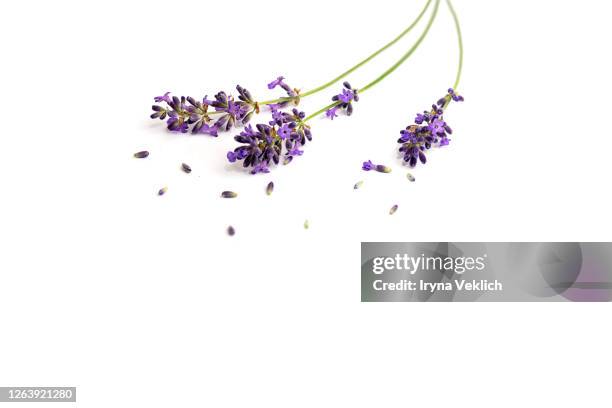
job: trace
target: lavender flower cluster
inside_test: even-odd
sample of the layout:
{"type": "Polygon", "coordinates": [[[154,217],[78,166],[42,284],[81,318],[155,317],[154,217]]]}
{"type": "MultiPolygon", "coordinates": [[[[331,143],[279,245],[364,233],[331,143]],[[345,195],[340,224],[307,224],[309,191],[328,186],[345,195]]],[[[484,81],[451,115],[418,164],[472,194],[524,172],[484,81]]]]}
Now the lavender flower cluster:
{"type": "MultiPolygon", "coordinates": [[[[255,113],[259,113],[260,108],[259,103],[254,100],[250,92],[237,84],[238,100],[223,91],[218,92],[211,101],[206,95],[201,101],[189,96],[170,96],[170,91],[153,99],[157,103],[165,103],[165,106],[159,105],[152,105],[153,112],[150,117],[154,119],[166,120],[167,129],[174,132],[187,133],[190,129],[193,134],[206,134],[217,137],[219,131],[228,131],[239,124],[246,125],[255,113]]],[[[267,86],[271,89],[279,85],[287,92],[287,96],[279,106],[285,107],[290,101],[299,102],[299,94],[283,82],[284,77],[280,77],[275,81],[267,86]]]]}
{"type": "Polygon", "coordinates": [[[271,105],[272,119],[268,124],[257,124],[254,130],[251,125],[247,125],[241,133],[233,138],[242,145],[227,153],[227,157],[230,162],[242,161],[243,167],[252,167],[251,174],[269,173],[269,166],[273,163],[278,165],[284,147],[285,151],[283,163],[287,164],[291,162],[295,156],[300,156],[304,153],[300,148],[313,139],[309,126],[303,121],[305,114],[294,107],[290,113],[280,111],[278,105],[271,105]]]}
{"type": "Polygon", "coordinates": [[[332,97],[332,101],[336,104],[332,107],[326,111],[326,116],[332,120],[338,116],[336,111],[344,111],[348,117],[353,113],[353,106],[352,102],[358,102],[359,100],[358,90],[352,88],[348,82],[344,82],[342,92],[332,97]]]}
{"type": "Polygon", "coordinates": [[[220,131],[227,131],[244,124],[244,130],[233,138],[242,145],[227,153],[227,159],[231,162],[241,161],[244,167],[251,167],[251,174],[267,173],[271,164],[278,164],[284,148],[284,164],[288,164],[295,157],[303,154],[302,146],[312,139],[311,129],[305,122],[305,113],[294,108],[290,111],[283,111],[292,101],[296,106],[299,102],[299,90],[292,88],[284,82],[284,77],[281,76],[268,84],[268,89],[279,87],[287,93],[286,97],[279,98],[276,103],[267,103],[271,114],[271,119],[268,123],[252,126],[248,124],[254,113],[260,113],[260,104],[254,100],[250,92],[239,85],[236,87],[238,99],[222,91],[216,94],[213,100],[209,100],[206,96],[200,101],[190,96],[186,97],[170,96],[169,92],[154,98],[155,103],[165,103],[165,106],[153,105],[152,119],[166,120],[168,131],[186,133],[190,130],[194,134],[206,134],[217,137],[220,131]]]}
{"type": "Polygon", "coordinates": [[[432,110],[417,114],[413,124],[400,131],[401,136],[397,141],[400,145],[399,152],[403,155],[403,159],[410,167],[414,167],[419,161],[424,164],[427,160],[425,152],[433,147],[440,147],[448,145],[450,141],[448,137],[452,132],[450,126],[444,121],[443,117],[444,109],[450,101],[461,102],[465,99],[456,93],[451,87],[445,96],[439,99],[436,104],[432,105],[432,110]]]}

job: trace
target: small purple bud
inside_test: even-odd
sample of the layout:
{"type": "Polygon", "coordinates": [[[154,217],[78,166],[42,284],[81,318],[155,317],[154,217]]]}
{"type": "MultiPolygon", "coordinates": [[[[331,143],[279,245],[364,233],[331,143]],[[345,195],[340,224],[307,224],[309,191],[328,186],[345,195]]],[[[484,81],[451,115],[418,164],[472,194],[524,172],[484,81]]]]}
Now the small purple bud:
{"type": "Polygon", "coordinates": [[[366,161],[368,162],[363,162],[362,167],[362,168],[364,171],[368,171],[372,170],[375,166],[371,161],[371,160],[366,161]]]}

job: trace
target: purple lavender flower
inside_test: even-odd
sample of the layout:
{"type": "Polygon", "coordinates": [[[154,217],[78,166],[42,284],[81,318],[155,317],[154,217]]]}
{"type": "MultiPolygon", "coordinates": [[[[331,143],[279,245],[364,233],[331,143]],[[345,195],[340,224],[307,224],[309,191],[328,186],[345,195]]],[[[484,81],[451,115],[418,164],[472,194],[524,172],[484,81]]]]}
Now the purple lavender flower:
{"type": "Polygon", "coordinates": [[[271,82],[266,86],[271,90],[282,84],[285,84],[283,83],[284,77],[282,76],[278,76],[277,79],[271,82]]]}
{"type": "Polygon", "coordinates": [[[282,140],[284,140],[288,138],[291,134],[292,130],[289,124],[284,124],[278,129],[277,133],[282,140]]]}
{"type": "Polygon", "coordinates": [[[451,87],[445,96],[439,99],[436,105],[432,105],[432,110],[417,114],[414,124],[401,131],[398,141],[401,145],[399,149],[403,156],[403,160],[412,168],[419,162],[425,164],[427,160],[425,152],[433,147],[440,147],[448,145],[450,142],[448,135],[452,134],[452,130],[444,120],[443,117],[444,109],[451,100],[459,102],[464,100],[462,96],[456,94],[451,87]]]}
{"type": "Polygon", "coordinates": [[[284,163],[288,163],[296,156],[303,155],[303,150],[299,149],[312,137],[309,127],[304,123],[305,114],[294,108],[291,112],[282,112],[276,108],[272,110],[273,118],[268,124],[257,124],[254,129],[250,124],[246,126],[241,133],[233,138],[242,145],[227,153],[227,159],[231,162],[242,161],[243,168],[251,168],[252,174],[269,172],[269,167],[274,164],[279,164],[280,156],[285,152],[284,163]]]}
{"type": "Polygon", "coordinates": [[[163,95],[154,97],[154,101],[157,103],[164,102],[169,103],[170,101],[170,96],[169,98],[170,92],[167,92],[163,95]]]}
{"type": "Polygon", "coordinates": [[[336,102],[336,105],[326,111],[326,116],[333,120],[334,117],[337,117],[337,111],[341,110],[345,111],[346,115],[349,116],[353,113],[353,102],[357,102],[359,100],[358,91],[357,89],[353,89],[347,81],[343,83],[344,89],[343,87],[342,93],[336,95],[332,97],[332,101],[336,102]]]}
{"type": "Polygon", "coordinates": [[[339,115],[337,115],[337,111],[339,108],[338,106],[334,106],[326,111],[326,116],[330,118],[332,120],[339,115]]]}
{"type": "Polygon", "coordinates": [[[238,92],[238,100],[222,91],[216,94],[214,100],[209,100],[206,95],[201,101],[189,96],[185,97],[171,96],[169,92],[154,98],[156,103],[165,102],[167,106],[153,105],[151,118],[163,120],[167,118],[167,126],[170,131],[185,133],[191,128],[193,134],[199,133],[217,136],[220,130],[228,130],[238,123],[246,124],[258,108],[257,102],[254,101],[249,91],[239,85],[235,88],[238,92]],[[214,107],[214,111],[209,111],[210,107],[214,107]]]}
{"type": "MultiPolygon", "coordinates": [[[[222,91],[215,95],[215,99],[210,106],[214,107],[216,112],[222,114],[216,121],[214,125],[220,129],[229,130],[238,122],[247,123],[250,118],[249,114],[252,108],[249,103],[241,100],[235,101],[231,95],[228,95],[222,91]]],[[[238,85],[239,93],[242,88],[238,85]]]]}
{"type": "Polygon", "coordinates": [[[205,134],[216,137],[218,136],[218,132],[219,128],[215,126],[216,125],[210,126],[207,124],[203,124],[203,125],[200,130],[200,133],[205,134]]]}
{"type": "Polygon", "coordinates": [[[378,172],[385,173],[390,173],[392,169],[384,165],[380,165],[375,164],[370,160],[366,161],[368,162],[363,162],[362,167],[363,171],[369,171],[374,170],[378,172]]]}
{"type": "Polygon", "coordinates": [[[283,89],[287,93],[288,97],[284,100],[275,104],[275,109],[286,107],[289,103],[289,102],[293,101],[295,105],[298,105],[300,100],[299,95],[299,90],[292,88],[287,84],[284,81],[285,78],[283,76],[279,76],[277,79],[271,82],[267,85],[268,89],[273,89],[277,87],[277,86],[283,89]]]}

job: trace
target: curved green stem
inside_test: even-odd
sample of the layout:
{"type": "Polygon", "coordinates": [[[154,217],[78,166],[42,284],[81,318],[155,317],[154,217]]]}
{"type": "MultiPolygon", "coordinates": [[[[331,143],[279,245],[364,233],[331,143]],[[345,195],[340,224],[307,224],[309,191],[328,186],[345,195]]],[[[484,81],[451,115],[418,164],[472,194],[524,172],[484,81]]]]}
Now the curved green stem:
{"type": "MultiPolygon", "coordinates": [[[[463,64],[463,52],[464,54],[462,35],[459,20],[450,0],[446,0],[447,5],[450,11],[453,18],[456,30],[458,41],[459,54],[459,58],[456,76],[455,82],[453,86],[453,89],[457,90],[461,77],[463,64]]],[[[449,104],[451,100],[451,96],[447,96],[446,101],[443,107],[444,110],[449,104]]]]}
{"type": "MultiPolygon", "coordinates": [[[[299,98],[303,98],[321,91],[329,87],[338,82],[364,65],[395,44],[416,26],[428,9],[432,0],[427,0],[425,5],[415,20],[394,39],[360,62],[343,73],[329,81],[319,86],[301,94],[299,98]]],[[[290,97],[282,97],[276,99],[260,102],[260,105],[269,104],[294,100],[290,97]]]]}
{"type": "Polygon", "coordinates": [[[457,70],[456,79],[453,88],[456,90],[460,82],[463,64],[463,55],[464,53],[462,36],[461,29],[458,17],[454,9],[450,0],[446,0],[447,4],[452,15],[454,21],[458,39],[459,55],[458,69],[457,70]]]}
{"type": "Polygon", "coordinates": [[[337,105],[338,105],[339,102],[334,102],[324,107],[310,115],[306,117],[303,121],[304,122],[306,122],[313,118],[330,109],[337,105]]]}
{"type": "MultiPolygon", "coordinates": [[[[436,0],[435,6],[427,25],[421,35],[410,49],[394,64],[382,74],[371,82],[358,90],[360,94],[380,82],[406,61],[420,45],[428,33],[436,17],[439,6],[439,0],[436,0]]],[[[315,117],[329,109],[339,104],[339,102],[333,102],[305,118],[304,121],[305,122],[315,117]]]]}
{"type": "Polygon", "coordinates": [[[426,27],[421,35],[415,43],[412,48],[407,51],[398,61],[377,78],[363,87],[359,89],[359,92],[362,93],[373,87],[389,75],[405,62],[414,52],[420,45],[428,33],[436,17],[439,6],[439,0],[436,0],[434,7],[434,9],[426,27]]]}

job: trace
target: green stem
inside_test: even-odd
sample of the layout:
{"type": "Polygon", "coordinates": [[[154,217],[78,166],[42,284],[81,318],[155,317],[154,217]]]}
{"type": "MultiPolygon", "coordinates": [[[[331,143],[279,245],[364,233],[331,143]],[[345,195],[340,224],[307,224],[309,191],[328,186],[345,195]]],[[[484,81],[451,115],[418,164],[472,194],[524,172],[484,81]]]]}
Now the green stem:
{"type": "Polygon", "coordinates": [[[359,89],[359,93],[363,93],[377,84],[389,75],[405,62],[414,52],[420,45],[428,33],[436,17],[439,6],[439,0],[436,0],[435,6],[431,16],[425,29],[421,35],[415,43],[411,49],[410,49],[393,65],[377,78],[363,87],[359,89]]]}
{"type": "Polygon", "coordinates": [[[338,104],[340,102],[334,102],[324,107],[310,115],[306,117],[303,121],[304,122],[306,122],[317,116],[322,113],[332,108],[338,104]]]}
{"type": "MultiPolygon", "coordinates": [[[[425,38],[429,31],[437,14],[440,0],[436,0],[433,12],[423,32],[412,47],[393,65],[377,78],[362,88],[358,90],[360,94],[372,87],[385,78],[406,61],[416,50],[425,38]]],[[[334,102],[321,109],[305,118],[304,121],[305,122],[315,117],[329,109],[339,104],[339,102],[334,102]]]]}
{"type": "MultiPolygon", "coordinates": [[[[456,91],[458,86],[460,82],[462,72],[463,62],[463,55],[464,53],[462,35],[459,20],[450,0],[445,0],[451,13],[453,18],[456,30],[458,41],[459,54],[459,58],[456,77],[455,82],[452,88],[456,91]]],[[[451,100],[451,96],[447,96],[446,101],[443,107],[444,110],[449,104],[451,100]]]]}
{"type": "MultiPolygon", "coordinates": [[[[301,94],[299,98],[303,98],[321,91],[331,86],[355,71],[395,44],[415,27],[422,18],[429,7],[432,0],[428,0],[420,13],[412,23],[394,39],[372,54],[357,64],[333,79],[315,88],[301,94]]],[[[290,101],[294,98],[288,97],[282,97],[277,99],[260,102],[260,105],[269,104],[287,101],[290,101]]]]}
{"type": "Polygon", "coordinates": [[[453,88],[456,90],[460,82],[463,64],[463,55],[464,53],[462,35],[459,20],[450,0],[446,0],[447,4],[452,15],[454,21],[458,39],[459,55],[459,59],[457,73],[455,82],[453,88]]]}

